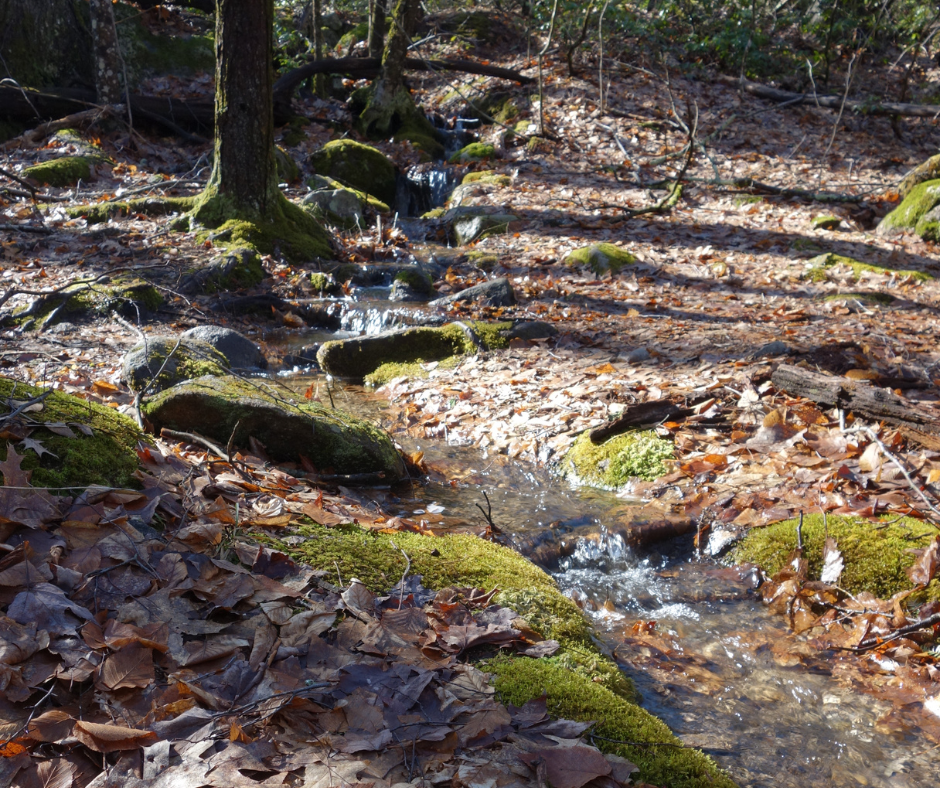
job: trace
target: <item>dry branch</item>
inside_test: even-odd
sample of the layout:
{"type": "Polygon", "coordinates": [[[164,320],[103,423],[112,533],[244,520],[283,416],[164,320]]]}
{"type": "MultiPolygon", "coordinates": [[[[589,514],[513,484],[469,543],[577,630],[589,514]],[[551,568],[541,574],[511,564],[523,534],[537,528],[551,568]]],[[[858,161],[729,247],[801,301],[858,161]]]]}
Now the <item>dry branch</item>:
{"type": "Polygon", "coordinates": [[[918,406],[886,389],[863,382],[824,374],[792,365],[782,364],[773,372],[772,381],[775,387],[792,395],[806,398],[826,407],[838,408],[854,412],[872,420],[881,421],[900,427],[905,435],[930,449],[940,449],[940,413],[918,406]]]}

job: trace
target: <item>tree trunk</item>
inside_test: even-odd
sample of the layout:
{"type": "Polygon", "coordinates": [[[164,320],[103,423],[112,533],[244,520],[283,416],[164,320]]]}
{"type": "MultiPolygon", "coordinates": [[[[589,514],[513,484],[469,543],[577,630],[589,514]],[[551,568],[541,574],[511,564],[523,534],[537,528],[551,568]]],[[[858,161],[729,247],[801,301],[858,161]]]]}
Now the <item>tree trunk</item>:
{"type": "Polygon", "coordinates": [[[90,0],[91,24],[94,47],[94,70],[97,99],[99,104],[115,104],[122,103],[122,91],[119,78],[120,68],[120,56],[111,0],[90,0]]]}
{"type": "Polygon", "coordinates": [[[384,46],[384,38],[386,19],[385,4],[386,0],[371,0],[369,22],[370,26],[368,47],[369,57],[378,58],[382,57],[384,46]]]}
{"type": "Polygon", "coordinates": [[[261,217],[268,215],[281,196],[278,188],[274,150],[273,99],[273,0],[218,0],[216,19],[216,111],[214,167],[206,190],[226,199],[236,212],[261,217]]]}
{"type": "MultiPolygon", "coordinates": [[[[316,60],[321,60],[323,56],[322,5],[322,0],[312,0],[313,10],[313,29],[314,55],[316,60]]],[[[326,84],[324,75],[320,74],[315,76],[315,93],[321,99],[326,97],[326,84]]]]}

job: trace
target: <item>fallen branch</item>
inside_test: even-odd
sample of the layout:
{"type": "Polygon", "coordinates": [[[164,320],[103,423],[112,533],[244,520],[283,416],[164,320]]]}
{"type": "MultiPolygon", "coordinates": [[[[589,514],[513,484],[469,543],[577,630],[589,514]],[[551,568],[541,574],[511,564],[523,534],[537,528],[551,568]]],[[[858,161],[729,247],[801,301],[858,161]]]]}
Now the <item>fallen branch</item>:
{"type": "Polygon", "coordinates": [[[837,110],[844,108],[863,115],[923,117],[935,119],[940,117],[940,108],[934,105],[922,105],[893,102],[883,102],[872,96],[859,100],[846,100],[843,96],[823,95],[812,93],[801,93],[782,90],[743,79],[723,75],[718,77],[719,81],[725,84],[738,87],[744,92],[763,98],[795,105],[806,103],[811,103],[817,106],[837,110]]]}
{"type": "Polygon", "coordinates": [[[686,408],[670,400],[655,400],[631,405],[617,419],[595,428],[589,432],[589,438],[593,444],[600,444],[613,437],[637,428],[652,426],[670,419],[684,418],[693,414],[694,410],[690,408],[686,408]]]}

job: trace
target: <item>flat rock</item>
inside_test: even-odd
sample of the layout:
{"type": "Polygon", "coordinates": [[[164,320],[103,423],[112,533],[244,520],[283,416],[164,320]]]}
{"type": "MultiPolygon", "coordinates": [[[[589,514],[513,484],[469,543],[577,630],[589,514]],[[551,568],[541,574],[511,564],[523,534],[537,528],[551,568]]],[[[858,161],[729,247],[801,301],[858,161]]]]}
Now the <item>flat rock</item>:
{"type": "Polygon", "coordinates": [[[471,287],[457,293],[440,298],[430,302],[430,306],[445,307],[459,303],[472,303],[483,306],[510,306],[516,303],[515,295],[507,277],[490,280],[471,287]]]}
{"type": "Polygon", "coordinates": [[[247,446],[251,436],[261,443],[272,460],[296,462],[306,459],[322,474],[382,474],[385,482],[394,482],[406,477],[407,472],[402,458],[385,432],[372,424],[342,411],[303,401],[302,397],[286,388],[267,381],[247,380],[233,376],[215,377],[207,376],[180,384],[163,392],[145,404],[144,413],[158,431],[164,427],[184,432],[195,431],[223,445],[232,439],[235,445],[247,446]]]}
{"type": "Polygon", "coordinates": [[[226,327],[211,325],[204,325],[195,327],[184,332],[182,336],[184,340],[194,339],[209,344],[223,355],[227,360],[229,367],[233,369],[266,369],[268,365],[267,360],[256,344],[246,337],[238,332],[226,327]]]}

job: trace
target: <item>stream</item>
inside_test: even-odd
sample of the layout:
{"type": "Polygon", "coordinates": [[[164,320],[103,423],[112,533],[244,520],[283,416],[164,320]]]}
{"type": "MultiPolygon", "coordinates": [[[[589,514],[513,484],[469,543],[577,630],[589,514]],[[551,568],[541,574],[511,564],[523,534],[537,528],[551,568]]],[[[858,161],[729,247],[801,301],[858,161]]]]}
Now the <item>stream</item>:
{"type": "MultiPolygon", "coordinates": [[[[610,492],[576,487],[539,469],[473,448],[395,435],[408,451],[424,451],[424,461],[444,482],[431,481],[416,489],[409,499],[378,491],[383,509],[395,515],[419,516],[428,511],[439,512],[449,525],[480,528],[484,522],[476,503],[485,507],[484,491],[492,504],[492,518],[508,540],[551,573],[563,591],[577,600],[592,618],[598,633],[642,694],[644,706],[665,721],[683,741],[706,752],[744,788],[872,786],[876,788],[927,788],[936,785],[936,753],[929,741],[900,731],[890,733],[875,727],[890,705],[838,683],[826,670],[795,664],[775,653],[774,646],[790,637],[783,619],[765,610],[755,589],[754,575],[695,557],[688,537],[639,552],[608,532],[642,516],[643,503],[627,501],[610,492]],[[560,549],[538,551],[548,531],[560,549]]],[[[337,406],[380,422],[385,401],[357,386],[337,386],[333,395],[337,406]]],[[[304,388],[324,377],[307,373],[284,379],[291,387],[304,388]]]]}

